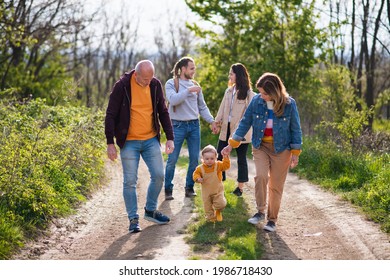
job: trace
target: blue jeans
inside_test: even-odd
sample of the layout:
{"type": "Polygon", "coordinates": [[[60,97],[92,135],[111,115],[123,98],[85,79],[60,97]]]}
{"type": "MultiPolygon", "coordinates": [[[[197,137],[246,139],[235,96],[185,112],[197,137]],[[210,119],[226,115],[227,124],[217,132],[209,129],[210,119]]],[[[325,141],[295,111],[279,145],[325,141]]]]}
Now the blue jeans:
{"type": "Polygon", "coordinates": [[[192,177],[195,170],[197,166],[199,161],[200,145],[200,127],[199,120],[185,121],[180,121],[172,120],[172,122],[174,133],[174,143],[175,147],[173,153],[169,154],[166,166],[165,175],[165,190],[172,191],[173,187],[172,181],[174,177],[175,169],[176,164],[179,157],[180,151],[183,144],[184,140],[186,140],[188,148],[189,156],[189,163],[186,178],[186,182],[185,189],[192,189],[194,186],[194,182],[192,177]]]}
{"type": "Polygon", "coordinates": [[[138,177],[138,170],[141,155],[148,168],[150,175],[150,181],[147,192],[146,204],[145,208],[149,211],[153,211],[157,209],[158,197],[163,186],[164,174],[164,169],[162,156],[160,148],[160,143],[156,137],[146,140],[127,140],[120,152],[123,170],[123,193],[125,205],[129,220],[140,217],[137,212],[138,208],[137,203],[137,194],[136,189],[138,177]]]}

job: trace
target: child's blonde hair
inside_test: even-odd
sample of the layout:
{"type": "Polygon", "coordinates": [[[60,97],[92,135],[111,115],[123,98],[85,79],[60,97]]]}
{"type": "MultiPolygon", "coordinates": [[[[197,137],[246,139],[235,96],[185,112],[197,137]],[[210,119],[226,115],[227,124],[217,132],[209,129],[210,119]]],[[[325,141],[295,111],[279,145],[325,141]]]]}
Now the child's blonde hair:
{"type": "Polygon", "coordinates": [[[205,146],[202,150],[201,153],[202,157],[205,153],[209,153],[211,152],[215,154],[216,155],[217,155],[217,151],[215,147],[214,146],[209,144],[210,145],[205,146]]]}

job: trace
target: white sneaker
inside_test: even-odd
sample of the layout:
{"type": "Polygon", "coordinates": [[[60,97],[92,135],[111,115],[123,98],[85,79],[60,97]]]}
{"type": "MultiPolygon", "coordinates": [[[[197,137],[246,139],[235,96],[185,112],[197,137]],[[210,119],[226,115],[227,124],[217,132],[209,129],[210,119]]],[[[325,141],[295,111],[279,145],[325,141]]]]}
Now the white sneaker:
{"type": "Polygon", "coordinates": [[[255,214],[254,215],[254,216],[249,219],[248,218],[248,222],[255,225],[259,223],[261,221],[265,219],[265,214],[259,212],[255,214]]]}
{"type": "Polygon", "coordinates": [[[272,221],[268,221],[266,225],[265,225],[263,229],[266,231],[270,232],[274,232],[276,230],[276,226],[274,222],[272,221]]]}

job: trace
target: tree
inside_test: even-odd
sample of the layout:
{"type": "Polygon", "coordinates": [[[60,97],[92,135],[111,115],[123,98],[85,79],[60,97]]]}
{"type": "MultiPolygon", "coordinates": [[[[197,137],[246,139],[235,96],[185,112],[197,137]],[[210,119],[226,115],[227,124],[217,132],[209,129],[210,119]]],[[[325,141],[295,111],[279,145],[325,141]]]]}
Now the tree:
{"type": "MultiPolygon", "coordinates": [[[[227,76],[230,65],[236,62],[241,62],[248,68],[253,82],[264,72],[274,72],[281,76],[290,94],[297,99],[304,100],[308,86],[313,83],[311,72],[314,65],[320,61],[326,37],[324,33],[315,26],[317,16],[314,11],[314,2],[294,1],[261,0],[255,1],[246,0],[238,1],[204,1],[186,0],[187,5],[204,20],[209,22],[213,28],[209,29],[202,28],[195,24],[190,27],[199,36],[205,39],[205,43],[200,47],[201,53],[201,71],[199,75],[207,92],[213,93],[212,97],[207,96],[211,108],[216,111],[227,84],[227,76]]],[[[312,107],[308,106],[307,111],[312,107]]]]}
{"type": "Polygon", "coordinates": [[[155,59],[156,76],[160,79],[163,84],[173,76],[171,72],[175,63],[182,57],[190,54],[192,50],[191,43],[191,34],[189,30],[185,26],[177,28],[172,22],[169,22],[169,37],[168,41],[165,34],[163,37],[161,32],[159,32],[155,35],[154,40],[158,50],[158,53],[155,59]]]}
{"type": "Polygon", "coordinates": [[[53,0],[47,1],[19,0],[17,1],[5,1],[0,4],[2,16],[0,27],[0,32],[5,35],[0,46],[0,57],[1,89],[12,88],[18,97],[25,97],[29,95],[49,97],[49,93],[62,85],[63,80],[70,77],[68,72],[71,67],[71,62],[68,55],[69,45],[73,43],[73,35],[84,28],[86,23],[89,19],[84,17],[79,13],[80,5],[68,0],[53,0]]]}
{"type": "Polygon", "coordinates": [[[136,58],[136,50],[138,37],[139,19],[136,13],[129,15],[124,9],[114,20],[108,15],[106,10],[102,9],[100,16],[99,21],[104,23],[100,35],[96,32],[93,36],[86,36],[86,38],[92,38],[85,41],[82,54],[80,58],[83,62],[81,71],[82,75],[80,82],[82,94],[80,97],[88,107],[96,106],[103,107],[108,99],[107,97],[112,87],[118,78],[125,72],[134,66],[136,58]]]}
{"type": "MultiPolygon", "coordinates": [[[[378,35],[381,19],[382,13],[384,6],[385,0],[381,0],[377,15],[375,19],[374,28],[372,35],[372,41],[371,50],[369,50],[368,43],[368,32],[367,21],[368,17],[369,5],[369,1],[364,2],[363,0],[364,13],[362,41],[362,51],[364,55],[366,74],[366,83],[367,87],[366,90],[365,99],[366,103],[369,108],[373,108],[374,104],[374,85],[375,81],[376,59],[376,51],[377,53],[376,45],[379,41],[378,35]]],[[[368,124],[368,128],[372,129],[373,120],[373,116],[370,115],[368,124]]],[[[388,55],[390,52],[388,49],[388,55]]]]}
{"type": "Polygon", "coordinates": [[[199,15],[204,21],[208,22],[212,29],[204,29],[195,23],[187,26],[199,37],[202,38],[204,43],[200,47],[200,58],[196,59],[198,70],[197,79],[202,82],[203,93],[205,91],[208,104],[212,111],[217,111],[225,89],[227,84],[227,78],[230,65],[236,62],[240,62],[245,63],[249,70],[254,70],[248,67],[247,53],[251,46],[245,46],[242,41],[242,35],[248,27],[248,15],[254,7],[249,1],[185,1],[191,10],[199,15]]]}
{"type": "MultiPolygon", "coordinates": [[[[371,1],[365,0],[357,1],[329,0],[329,6],[343,7],[343,9],[336,9],[336,16],[332,16],[333,13],[331,8],[330,26],[337,27],[333,35],[342,38],[338,43],[333,45],[333,54],[332,61],[337,64],[344,64],[344,61],[348,61],[348,67],[350,71],[351,81],[356,96],[364,99],[368,108],[374,108],[377,97],[383,92],[390,88],[390,73],[382,70],[390,67],[390,8],[390,0],[381,0],[371,1]],[[340,35],[349,31],[351,29],[351,35],[350,40],[340,35]],[[385,10],[386,2],[387,4],[387,19],[385,10]]],[[[370,115],[367,128],[371,130],[375,115],[370,115]]],[[[358,105],[357,107],[360,111],[362,107],[358,105]]]]}

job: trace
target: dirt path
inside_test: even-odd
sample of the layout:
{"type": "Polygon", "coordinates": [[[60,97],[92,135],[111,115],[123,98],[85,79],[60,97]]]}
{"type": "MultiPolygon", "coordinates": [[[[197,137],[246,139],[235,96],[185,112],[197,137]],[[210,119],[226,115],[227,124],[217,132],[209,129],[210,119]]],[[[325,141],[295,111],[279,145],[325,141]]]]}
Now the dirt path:
{"type": "MultiPolygon", "coordinates": [[[[189,253],[189,247],[184,241],[183,229],[192,217],[192,201],[184,198],[184,190],[175,190],[175,201],[164,201],[163,191],[159,198],[159,210],[171,218],[171,222],[166,225],[157,225],[143,219],[143,207],[145,206],[146,188],[149,182],[149,174],[145,164],[141,159],[137,189],[138,199],[138,211],[140,215],[140,225],[143,230],[140,234],[128,234],[128,228],[129,224],[122,195],[122,168],[120,162],[107,162],[106,166],[108,183],[99,191],[79,210],[77,214],[69,218],[56,221],[51,228],[52,235],[46,237],[35,243],[28,245],[16,259],[25,259],[60,260],[64,259],[73,260],[101,259],[112,260],[118,259],[161,260],[185,259],[189,253]]],[[[179,171],[175,179],[177,185],[183,176],[183,171],[179,171]]]]}
{"type": "MultiPolygon", "coordinates": [[[[107,162],[108,183],[80,208],[79,212],[70,218],[58,220],[51,228],[51,234],[27,246],[15,259],[70,260],[102,259],[111,260],[119,259],[162,260],[183,260],[191,256],[190,246],[185,243],[184,226],[191,222],[193,215],[193,205],[191,200],[184,197],[184,192],[182,187],[185,180],[185,171],[181,169],[175,177],[174,201],[165,201],[162,191],[159,202],[159,210],[171,217],[171,222],[167,225],[156,225],[141,218],[139,223],[144,230],[138,234],[128,234],[128,219],[125,213],[122,195],[122,173],[120,163],[107,162]]],[[[328,259],[346,259],[353,260],[390,259],[390,237],[379,230],[377,225],[364,219],[353,207],[329,193],[325,192],[292,174],[289,174],[285,188],[277,231],[273,233],[265,233],[259,224],[257,239],[265,245],[264,259],[311,259],[315,260],[328,259]]],[[[142,218],[145,202],[145,194],[149,176],[145,164],[141,161],[138,190],[139,212],[142,218]]],[[[254,213],[253,179],[244,187],[244,198],[254,213]]],[[[236,173],[235,158],[227,175],[234,179],[236,173]]],[[[254,171],[253,162],[249,160],[250,170],[254,171]]],[[[254,178],[252,172],[250,178],[254,178]]]]}
{"type": "MultiPolygon", "coordinates": [[[[365,219],[356,209],[347,202],[330,193],[326,192],[305,180],[301,180],[294,174],[289,173],[286,181],[276,233],[265,233],[258,224],[258,239],[265,247],[264,259],[272,259],[281,260],[290,259],[319,260],[323,259],[334,260],[361,260],[390,259],[390,236],[380,231],[379,225],[365,219]]],[[[252,179],[244,190],[244,198],[252,208],[253,213],[255,213],[254,184],[252,179]]],[[[255,177],[255,171],[253,161],[249,160],[250,179],[255,177]]],[[[235,168],[231,168],[228,173],[233,178],[236,173],[235,168]]]]}

